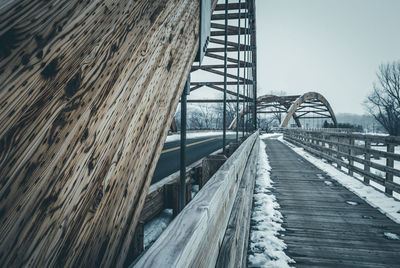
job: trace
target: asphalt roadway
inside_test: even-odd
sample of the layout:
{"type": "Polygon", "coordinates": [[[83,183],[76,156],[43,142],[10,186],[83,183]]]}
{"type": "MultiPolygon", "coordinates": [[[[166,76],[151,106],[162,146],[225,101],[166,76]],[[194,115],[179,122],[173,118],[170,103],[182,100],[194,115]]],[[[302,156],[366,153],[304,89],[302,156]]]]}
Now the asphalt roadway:
{"type": "MultiPolygon", "coordinates": [[[[152,179],[152,184],[179,170],[180,168],[180,140],[165,143],[159,159],[152,179]]],[[[212,153],[217,150],[222,148],[222,134],[217,136],[211,136],[196,138],[189,138],[186,142],[187,146],[186,153],[186,165],[189,165],[202,158],[212,153]]],[[[231,135],[227,135],[227,144],[230,142],[235,140],[235,135],[229,134],[231,135]]]]}

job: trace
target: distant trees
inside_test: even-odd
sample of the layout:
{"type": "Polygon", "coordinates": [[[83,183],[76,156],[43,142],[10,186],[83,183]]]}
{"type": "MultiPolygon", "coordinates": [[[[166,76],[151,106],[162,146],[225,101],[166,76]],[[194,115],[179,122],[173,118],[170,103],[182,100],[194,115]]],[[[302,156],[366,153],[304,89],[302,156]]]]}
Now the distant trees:
{"type": "MultiPolygon", "coordinates": [[[[357,132],[363,132],[363,127],[360,125],[353,124],[349,123],[338,123],[337,126],[339,128],[351,129],[357,132]]],[[[325,120],[322,127],[325,128],[335,128],[335,127],[334,123],[329,123],[329,122],[325,120]]]]}
{"type": "MultiPolygon", "coordinates": [[[[222,129],[223,105],[220,103],[216,104],[212,103],[210,104],[192,104],[188,105],[187,114],[187,130],[209,130],[222,129]]],[[[236,116],[236,103],[227,103],[226,123],[228,128],[229,125],[236,116]]],[[[175,116],[175,120],[177,124],[178,129],[180,129],[180,110],[179,108],[175,116]]]]}
{"type": "Polygon", "coordinates": [[[373,90],[367,98],[364,104],[369,113],[381,124],[390,135],[400,136],[400,61],[395,61],[390,63],[380,65],[377,75],[378,81],[373,86],[373,90]]]}
{"type": "Polygon", "coordinates": [[[267,133],[272,131],[272,128],[276,126],[276,127],[280,125],[276,124],[274,126],[274,123],[276,119],[273,117],[267,117],[265,118],[259,118],[258,123],[258,127],[262,130],[266,131],[267,133]]]}

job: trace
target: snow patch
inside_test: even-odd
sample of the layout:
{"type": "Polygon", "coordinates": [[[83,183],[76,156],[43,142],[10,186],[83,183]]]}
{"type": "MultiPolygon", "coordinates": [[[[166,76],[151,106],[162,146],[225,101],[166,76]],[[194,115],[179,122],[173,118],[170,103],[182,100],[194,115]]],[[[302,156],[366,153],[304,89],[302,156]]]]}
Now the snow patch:
{"type": "Polygon", "coordinates": [[[173,218],[173,213],[172,209],[165,209],[157,216],[144,225],[144,248],[146,249],[150,247],[161,234],[167,227],[172,220],[173,218]]]}
{"type": "Polygon", "coordinates": [[[268,157],[265,151],[265,143],[260,140],[260,148],[259,157],[257,165],[257,170],[253,201],[253,205],[254,203],[251,220],[249,248],[248,263],[248,267],[290,267],[288,263],[294,263],[294,261],[285,254],[284,250],[287,247],[283,240],[278,238],[279,232],[284,231],[281,225],[283,220],[281,214],[278,210],[279,206],[274,195],[271,191],[273,183],[269,176],[271,168],[268,161],[268,157]]]}
{"type": "Polygon", "coordinates": [[[362,216],[362,218],[367,219],[374,219],[374,217],[373,216],[369,216],[366,215],[362,216]]]}
{"type": "Polygon", "coordinates": [[[332,186],[332,182],[328,181],[324,181],[324,183],[328,186],[332,186]]]}
{"type": "Polygon", "coordinates": [[[358,203],[353,201],[346,201],[347,204],[354,206],[358,205],[358,203]]]}
{"type": "Polygon", "coordinates": [[[266,133],[261,135],[260,134],[260,139],[264,139],[268,138],[273,139],[278,139],[281,135],[282,137],[282,134],[272,133],[266,133]]]}
{"type": "Polygon", "coordinates": [[[290,147],[297,153],[305,158],[317,167],[324,171],[333,179],[334,179],[345,187],[349,190],[357,195],[368,203],[372,206],[376,208],[380,211],[385,215],[394,221],[400,224],[400,213],[397,212],[400,211],[400,201],[392,197],[389,197],[382,193],[371,186],[363,184],[360,180],[343,173],[330,164],[324,162],[319,158],[313,156],[305,151],[303,148],[295,146],[284,140],[282,136],[277,139],[290,147]]]}
{"type": "Polygon", "coordinates": [[[400,240],[400,238],[397,234],[388,232],[385,232],[384,234],[388,239],[393,240],[400,240]]]}
{"type": "Polygon", "coordinates": [[[192,184],[191,191],[191,198],[193,199],[195,195],[199,192],[199,185],[195,184],[197,185],[192,184]]]}

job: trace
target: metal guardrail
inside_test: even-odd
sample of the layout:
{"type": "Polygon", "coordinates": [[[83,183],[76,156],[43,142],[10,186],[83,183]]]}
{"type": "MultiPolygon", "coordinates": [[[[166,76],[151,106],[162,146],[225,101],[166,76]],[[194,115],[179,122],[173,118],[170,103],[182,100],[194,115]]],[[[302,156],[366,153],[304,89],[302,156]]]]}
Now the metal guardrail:
{"type": "Polygon", "coordinates": [[[362,175],[365,183],[370,184],[370,180],[385,187],[385,193],[393,196],[393,192],[400,193],[400,184],[394,181],[394,177],[400,177],[400,170],[394,167],[395,161],[400,161],[400,154],[395,152],[395,147],[400,145],[400,137],[396,136],[390,136],[347,133],[337,133],[321,131],[315,131],[296,129],[287,129],[283,131],[285,140],[301,147],[313,154],[323,158],[327,160],[331,163],[336,163],[337,168],[345,167],[348,171],[349,176],[355,173],[362,175]],[[385,165],[376,162],[376,158],[385,158],[385,165]],[[385,148],[385,151],[379,150],[373,147],[385,148]]]}

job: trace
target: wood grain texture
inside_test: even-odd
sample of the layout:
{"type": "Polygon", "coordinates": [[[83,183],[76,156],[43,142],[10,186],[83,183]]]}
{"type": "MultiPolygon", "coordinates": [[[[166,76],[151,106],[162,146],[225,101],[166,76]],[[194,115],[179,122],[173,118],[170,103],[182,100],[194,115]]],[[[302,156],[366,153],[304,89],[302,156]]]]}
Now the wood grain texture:
{"type": "Polygon", "coordinates": [[[215,267],[219,267],[223,268],[228,267],[247,267],[247,252],[249,236],[250,222],[252,208],[253,196],[256,173],[257,160],[259,155],[260,141],[257,139],[250,156],[239,187],[230,216],[223,240],[221,244],[217,261],[215,267]]]}
{"type": "Polygon", "coordinates": [[[0,248],[0,266],[122,266],[130,246],[156,163],[198,46],[199,2],[190,0],[92,1],[42,1],[14,0],[0,3],[0,248]]]}
{"type": "Polygon", "coordinates": [[[214,267],[216,263],[218,255],[238,189],[250,155],[258,138],[258,133],[255,133],[246,140],[212,177],[193,199],[172,222],[153,245],[140,259],[134,267],[214,267]]]}

